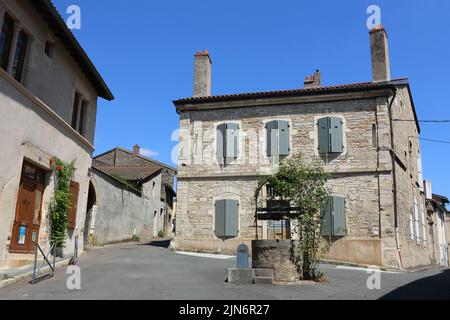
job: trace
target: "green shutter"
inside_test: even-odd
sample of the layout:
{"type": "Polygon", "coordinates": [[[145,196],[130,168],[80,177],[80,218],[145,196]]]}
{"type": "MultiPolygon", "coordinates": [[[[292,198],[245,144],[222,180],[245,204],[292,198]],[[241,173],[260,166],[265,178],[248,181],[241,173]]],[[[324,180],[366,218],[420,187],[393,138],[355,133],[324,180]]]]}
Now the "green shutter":
{"type": "Polygon", "coordinates": [[[342,119],[340,118],[334,117],[330,117],[330,137],[331,135],[330,144],[330,152],[333,153],[342,153],[344,148],[343,147],[343,132],[342,119]]]}
{"type": "Polygon", "coordinates": [[[341,197],[333,197],[333,235],[336,236],[345,236],[347,233],[346,221],[345,208],[345,199],[341,197]]]}
{"type": "Polygon", "coordinates": [[[321,231],[321,235],[324,236],[328,236],[332,235],[332,213],[333,201],[331,197],[329,197],[325,200],[325,204],[323,206],[322,211],[323,219],[322,217],[321,231]]]}
{"type": "Polygon", "coordinates": [[[276,143],[276,138],[275,140],[273,134],[276,133],[276,129],[278,128],[278,122],[276,121],[271,121],[266,124],[266,140],[267,146],[267,156],[270,157],[277,151],[274,148],[274,143],[276,143]]]}
{"type": "Polygon", "coordinates": [[[226,134],[226,124],[221,124],[217,126],[217,157],[219,164],[224,164],[225,150],[226,140],[225,142],[226,134]]]}
{"type": "Polygon", "coordinates": [[[329,153],[330,151],[329,144],[330,146],[330,136],[329,123],[329,119],[330,118],[326,117],[318,120],[318,145],[319,153],[322,154],[329,153]]]}
{"type": "Polygon", "coordinates": [[[215,203],[215,233],[216,237],[221,238],[225,237],[225,216],[226,200],[220,200],[215,203]]]}
{"type": "Polygon", "coordinates": [[[278,149],[280,157],[281,156],[288,156],[290,151],[289,144],[289,123],[286,121],[278,121],[278,125],[279,145],[278,149]]]}
{"type": "Polygon", "coordinates": [[[239,128],[238,124],[234,124],[232,123],[226,125],[226,141],[225,145],[226,159],[226,163],[229,163],[238,158],[238,146],[239,128]]]}
{"type": "Polygon", "coordinates": [[[228,237],[237,237],[238,235],[238,201],[234,200],[224,200],[226,201],[225,210],[225,236],[228,237]]]}

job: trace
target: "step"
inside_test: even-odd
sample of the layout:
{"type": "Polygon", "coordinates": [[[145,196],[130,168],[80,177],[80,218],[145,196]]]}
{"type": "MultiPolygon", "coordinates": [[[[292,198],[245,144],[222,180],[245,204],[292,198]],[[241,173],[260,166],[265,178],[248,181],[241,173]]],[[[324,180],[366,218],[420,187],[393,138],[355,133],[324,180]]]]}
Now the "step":
{"type": "Polygon", "coordinates": [[[254,284],[271,285],[273,284],[273,277],[254,277],[254,284]]]}

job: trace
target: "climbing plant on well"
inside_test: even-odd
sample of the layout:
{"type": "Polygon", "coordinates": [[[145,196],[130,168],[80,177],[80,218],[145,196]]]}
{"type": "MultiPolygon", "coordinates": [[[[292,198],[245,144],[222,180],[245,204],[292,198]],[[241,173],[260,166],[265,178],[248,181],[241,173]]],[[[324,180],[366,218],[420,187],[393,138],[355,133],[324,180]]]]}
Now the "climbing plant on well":
{"type": "Polygon", "coordinates": [[[301,155],[296,155],[291,158],[281,162],[278,171],[266,180],[276,193],[293,206],[300,209],[290,216],[293,225],[292,236],[296,235],[295,237],[297,241],[293,242],[293,254],[295,258],[300,277],[305,280],[312,280],[316,281],[321,280],[322,275],[317,269],[317,265],[320,258],[321,254],[329,250],[329,241],[321,236],[320,230],[323,218],[323,209],[328,197],[328,192],[326,188],[327,176],[320,161],[311,161],[307,162],[302,159],[301,155]]]}
{"type": "Polygon", "coordinates": [[[68,225],[68,213],[71,207],[71,190],[70,186],[75,170],[74,161],[70,163],[66,163],[57,158],[51,159],[55,166],[55,186],[53,195],[50,201],[49,208],[50,234],[50,239],[51,243],[56,245],[57,248],[62,248],[65,241],[66,232],[68,225]]]}

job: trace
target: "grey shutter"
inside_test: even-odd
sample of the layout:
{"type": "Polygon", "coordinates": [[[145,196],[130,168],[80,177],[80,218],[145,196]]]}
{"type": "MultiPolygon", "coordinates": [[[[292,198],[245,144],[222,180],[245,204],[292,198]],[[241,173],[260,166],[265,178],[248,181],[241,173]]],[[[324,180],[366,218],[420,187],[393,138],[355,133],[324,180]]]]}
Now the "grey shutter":
{"type": "Polygon", "coordinates": [[[276,129],[278,129],[278,122],[276,121],[271,121],[266,124],[266,128],[267,148],[267,156],[270,157],[276,152],[275,147],[274,149],[276,142],[277,144],[276,133],[276,129]],[[275,134],[275,140],[274,137],[274,132],[275,134]]]}
{"type": "Polygon", "coordinates": [[[278,149],[280,157],[281,156],[288,156],[289,154],[289,123],[286,121],[278,121],[278,125],[279,145],[278,149]]]}
{"type": "Polygon", "coordinates": [[[238,124],[227,124],[226,127],[226,141],[225,145],[226,157],[226,163],[229,163],[238,158],[238,146],[239,128],[238,124]]]}
{"type": "Polygon", "coordinates": [[[345,199],[341,197],[333,197],[333,235],[336,236],[345,236],[347,233],[346,221],[345,208],[345,199]]]}
{"type": "Polygon", "coordinates": [[[225,153],[225,149],[226,141],[225,142],[226,136],[226,124],[221,124],[217,126],[217,159],[219,163],[220,164],[224,164],[225,153]]]}
{"type": "Polygon", "coordinates": [[[325,117],[318,120],[318,144],[319,154],[323,154],[331,152],[329,147],[330,141],[329,118],[325,117]]]}
{"type": "Polygon", "coordinates": [[[234,200],[224,200],[226,201],[225,210],[225,236],[228,237],[237,237],[238,235],[238,201],[234,200]]]}
{"type": "Polygon", "coordinates": [[[226,200],[220,200],[215,203],[215,233],[216,237],[221,238],[225,237],[225,216],[226,200]]]}
{"type": "Polygon", "coordinates": [[[325,203],[322,208],[322,215],[323,215],[321,227],[321,235],[324,236],[328,236],[332,235],[332,215],[333,201],[332,197],[328,197],[325,201],[325,203]]]}
{"type": "Polygon", "coordinates": [[[342,119],[340,118],[334,117],[330,117],[330,137],[331,135],[330,152],[333,153],[342,153],[344,148],[343,147],[343,132],[342,119]]]}

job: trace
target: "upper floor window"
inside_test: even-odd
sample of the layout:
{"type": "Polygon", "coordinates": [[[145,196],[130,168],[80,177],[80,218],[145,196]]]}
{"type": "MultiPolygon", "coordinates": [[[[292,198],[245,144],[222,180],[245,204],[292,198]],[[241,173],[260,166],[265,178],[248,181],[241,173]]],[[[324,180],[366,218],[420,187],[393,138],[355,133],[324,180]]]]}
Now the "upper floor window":
{"type": "Polygon", "coordinates": [[[5,12],[4,20],[1,32],[0,39],[0,66],[6,71],[8,67],[12,41],[14,32],[14,22],[12,18],[5,12]]]}
{"type": "Polygon", "coordinates": [[[85,133],[86,119],[87,113],[88,101],[82,99],[82,95],[78,92],[75,93],[73,108],[71,125],[73,129],[75,129],[80,135],[84,135],[85,133]]]}
{"type": "Polygon", "coordinates": [[[46,41],[45,48],[45,53],[47,57],[51,58],[53,57],[54,45],[52,42],[48,41],[46,41]]]}
{"type": "Polygon", "coordinates": [[[318,120],[318,148],[320,154],[334,153],[338,154],[343,152],[344,150],[343,122],[341,118],[335,117],[325,117],[318,120]]]}
{"type": "Polygon", "coordinates": [[[289,125],[288,121],[275,120],[267,123],[266,126],[266,140],[267,144],[266,148],[268,157],[277,156],[288,156],[290,151],[289,142],[289,125]]]}
{"type": "Polygon", "coordinates": [[[20,82],[22,78],[25,62],[27,51],[29,39],[28,35],[22,30],[21,30],[19,34],[15,53],[14,54],[13,66],[12,70],[12,74],[15,79],[20,82]]]}
{"type": "Polygon", "coordinates": [[[239,150],[239,125],[235,123],[225,123],[217,126],[217,157],[219,164],[228,164],[237,159],[239,150]]]}

